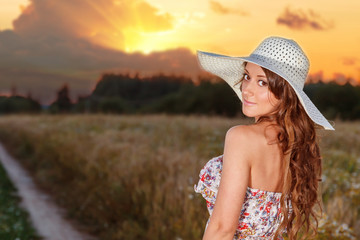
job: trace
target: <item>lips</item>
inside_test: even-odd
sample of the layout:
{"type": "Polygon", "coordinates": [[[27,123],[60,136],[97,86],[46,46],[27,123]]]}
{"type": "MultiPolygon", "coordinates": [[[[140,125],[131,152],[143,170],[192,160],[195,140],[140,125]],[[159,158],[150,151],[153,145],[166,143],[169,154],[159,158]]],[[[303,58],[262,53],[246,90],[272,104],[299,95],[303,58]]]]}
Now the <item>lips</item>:
{"type": "Polygon", "coordinates": [[[248,101],[245,99],[243,99],[245,105],[255,105],[256,103],[248,101]]]}

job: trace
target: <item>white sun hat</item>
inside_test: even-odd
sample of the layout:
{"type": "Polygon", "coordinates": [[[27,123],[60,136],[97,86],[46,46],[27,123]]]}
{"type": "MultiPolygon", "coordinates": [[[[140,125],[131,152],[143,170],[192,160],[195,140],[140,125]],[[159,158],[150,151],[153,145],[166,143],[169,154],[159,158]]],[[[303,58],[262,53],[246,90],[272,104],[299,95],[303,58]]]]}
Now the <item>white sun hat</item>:
{"type": "Polygon", "coordinates": [[[267,69],[277,74],[286,80],[291,85],[298,97],[306,112],[312,121],[328,130],[334,130],[334,129],[308,97],[303,90],[309,69],[309,61],[305,54],[297,43],[293,40],[279,37],[269,37],[262,41],[249,57],[234,57],[199,51],[197,51],[198,60],[202,68],[207,71],[218,76],[227,82],[242,101],[242,96],[240,88],[237,84],[243,76],[244,72],[244,62],[251,62],[267,69]]]}

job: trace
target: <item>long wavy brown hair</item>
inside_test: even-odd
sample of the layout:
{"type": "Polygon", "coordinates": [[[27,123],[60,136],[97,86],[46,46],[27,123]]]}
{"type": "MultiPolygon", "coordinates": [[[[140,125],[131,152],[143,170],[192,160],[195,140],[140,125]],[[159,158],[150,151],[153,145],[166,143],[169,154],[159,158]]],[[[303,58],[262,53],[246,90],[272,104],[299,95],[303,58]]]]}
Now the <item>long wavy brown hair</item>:
{"type": "MultiPolygon", "coordinates": [[[[268,80],[268,84],[269,90],[273,93],[276,98],[281,100],[274,114],[260,117],[257,122],[270,121],[274,122],[280,129],[277,138],[277,142],[282,150],[284,175],[283,180],[282,195],[280,200],[282,217],[283,219],[275,234],[274,239],[280,235],[286,230],[289,240],[298,239],[301,230],[302,239],[313,236],[317,233],[318,223],[318,215],[314,208],[318,206],[321,213],[321,201],[318,196],[319,190],[319,181],[321,181],[321,159],[316,130],[318,127],[309,117],[299,100],[295,92],[288,82],[278,75],[262,67],[268,80]]],[[[239,81],[241,89],[243,78],[239,81]]]]}

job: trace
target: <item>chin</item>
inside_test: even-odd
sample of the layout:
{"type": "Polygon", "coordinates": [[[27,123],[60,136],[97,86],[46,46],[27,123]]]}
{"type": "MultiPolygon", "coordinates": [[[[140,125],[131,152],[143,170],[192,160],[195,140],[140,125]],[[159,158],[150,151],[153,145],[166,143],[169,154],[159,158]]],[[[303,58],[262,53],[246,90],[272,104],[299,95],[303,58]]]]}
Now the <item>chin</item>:
{"type": "Polygon", "coordinates": [[[254,116],[256,113],[256,111],[253,111],[256,109],[252,109],[246,106],[242,106],[242,113],[247,116],[250,117],[254,116]]]}
{"type": "Polygon", "coordinates": [[[247,117],[252,118],[253,118],[257,116],[256,114],[252,114],[248,112],[244,111],[241,112],[247,117]]]}

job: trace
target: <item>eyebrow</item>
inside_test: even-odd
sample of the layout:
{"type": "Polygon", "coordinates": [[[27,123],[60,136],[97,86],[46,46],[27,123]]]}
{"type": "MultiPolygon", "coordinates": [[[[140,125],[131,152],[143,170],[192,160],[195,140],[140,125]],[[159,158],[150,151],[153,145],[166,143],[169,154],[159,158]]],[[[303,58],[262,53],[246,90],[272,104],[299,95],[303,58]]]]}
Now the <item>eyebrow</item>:
{"type": "MultiPolygon", "coordinates": [[[[266,76],[262,75],[257,75],[257,77],[262,77],[266,78],[266,76]]],[[[244,69],[247,74],[248,74],[250,73],[246,70],[248,69],[244,69]]]]}

